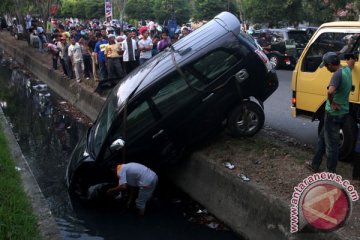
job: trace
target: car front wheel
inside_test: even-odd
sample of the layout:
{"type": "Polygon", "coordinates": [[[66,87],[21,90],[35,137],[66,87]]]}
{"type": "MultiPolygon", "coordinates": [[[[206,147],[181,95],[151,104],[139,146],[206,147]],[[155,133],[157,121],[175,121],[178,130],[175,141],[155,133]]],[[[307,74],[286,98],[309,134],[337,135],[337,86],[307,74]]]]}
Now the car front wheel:
{"type": "Polygon", "coordinates": [[[229,114],[227,127],[231,135],[237,137],[249,137],[254,135],[263,127],[265,118],[264,111],[257,103],[249,101],[245,101],[240,105],[234,108],[229,114]]]}

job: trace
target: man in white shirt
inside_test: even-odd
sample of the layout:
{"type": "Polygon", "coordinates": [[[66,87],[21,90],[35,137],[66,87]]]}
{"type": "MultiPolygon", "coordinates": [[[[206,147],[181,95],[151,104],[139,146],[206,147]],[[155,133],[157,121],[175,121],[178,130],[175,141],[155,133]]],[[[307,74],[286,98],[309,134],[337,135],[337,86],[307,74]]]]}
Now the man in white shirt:
{"type": "Polygon", "coordinates": [[[134,69],[136,68],[137,64],[136,59],[135,52],[137,49],[137,45],[136,41],[132,38],[131,32],[130,31],[125,34],[127,34],[127,38],[123,41],[122,42],[123,57],[123,61],[125,66],[126,72],[128,74],[134,69]]]}
{"type": "Polygon", "coordinates": [[[80,47],[79,43],[75,42],[75,38],[71,38],[70,42],[71,44],[68,49],[68,54],[71,59],[72,64],[74,69],[76,80],[79,84],[81,81],[81,74],[84,68],[82,53],[81,46],[80,47]]]}
{"type": "Polygon", "coordinates": [[[157,185],[158,179],[157,174],[147,167],[141,164],[132,162],[130,163],[117,165],[112,171],[115,171],[119,180],[117,186],[108,190],[107,193],[111,195],[115,193],[116,194],[128,188],[128,186],[133,187],[139,187],[139,192],[135,202],[138,210],[139,215],[144,215],[146,206],[146,203],[150,200],[157,185]]]}
{"type": "Polygon", "coordinates": [[[150,39],[148,30],[144,30],[142,34],[143,36],[143,38],[138,42],[140,54],[140,59],[139,57],[140,65],[141,65],[151,58],[152,56],[152,52],[153,44],[151,39],[150,39]]]}

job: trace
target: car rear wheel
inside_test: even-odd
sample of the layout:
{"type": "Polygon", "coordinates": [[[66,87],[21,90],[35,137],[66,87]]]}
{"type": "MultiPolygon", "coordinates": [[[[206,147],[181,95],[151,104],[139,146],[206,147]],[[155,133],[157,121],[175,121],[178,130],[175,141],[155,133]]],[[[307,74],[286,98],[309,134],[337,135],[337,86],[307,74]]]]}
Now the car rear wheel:
{"type": "MultiPolygon", "coordinates": [[[[353,117],[349,115],[345,118],[343,125],[340,130],[339,135],[340,133],[339,152],[339,160],[342,161],[346,161],[350,160],[350,156],[353,150],[355,143],[357,135],[356,136],[357,131],[357,128],[356,123],[353,117]]],[[[318,127],[318,133],[319,135],[324,125],[324,120],[320,120],[318,127]]]]}
{"type": "Polygon", "coordinates": [[[254,135],[263,127],[265,118],[264,112],[262,108],[256,103],[249,101],[245,101],[240,105],[234,108],[230,113],[228,119],[228,129],[231,135],[237,137],[249,137],[254,135]]]}

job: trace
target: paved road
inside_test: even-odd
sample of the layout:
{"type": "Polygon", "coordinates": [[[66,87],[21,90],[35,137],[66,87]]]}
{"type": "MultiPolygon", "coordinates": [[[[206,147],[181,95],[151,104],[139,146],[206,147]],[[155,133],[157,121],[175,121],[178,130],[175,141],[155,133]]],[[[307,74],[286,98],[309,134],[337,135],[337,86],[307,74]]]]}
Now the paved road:
{"type": "Polygon", "coordinates": [[[264,105],[265,109],[265,125],[266,125],[286,135],[294,138],[298,140],[302,143],[315,146],[317,138],[317,128],[318,122],[312,122],[308,119],[296,118],[292,118],[290,110],[291,100],[291,79],[292,71],[286,70],[278,70],[277,72],[279,80],[279,87],[275,93],[266,101],[264,105]]]}

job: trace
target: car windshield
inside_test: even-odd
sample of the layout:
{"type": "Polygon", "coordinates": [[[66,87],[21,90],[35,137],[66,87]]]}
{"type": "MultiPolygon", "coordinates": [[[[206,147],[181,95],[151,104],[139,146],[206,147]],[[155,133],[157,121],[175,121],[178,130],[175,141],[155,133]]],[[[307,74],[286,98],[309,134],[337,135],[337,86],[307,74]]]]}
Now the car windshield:
{"type": "Polygon", "coordinates": [[[92,141],[93,146],[92,148],[93,152],[96,156],[98,155],[113,121],[117,114],[123,107],[123,105],[126,100],[132,93],[136,89],[139,84],[143,83],[143,80],[147,77],[149,73],[157,62],[156,61],[152,61],[144,67],[139,68],[131,73],[119,84],[115,87],[109,96],[102,109],[95,124],[92,128],[92,132],[91,134],[93,138],[92,141]]]}
{"type": "Polygon", "coordinates": [[[308,34],[307,36],[306,31],[289,31],[288,34],[290,42],[291,40],[295,42],[295,43],[299,43],[302,44],[300,43],[306,44],[308,41],[308,34]]]}

